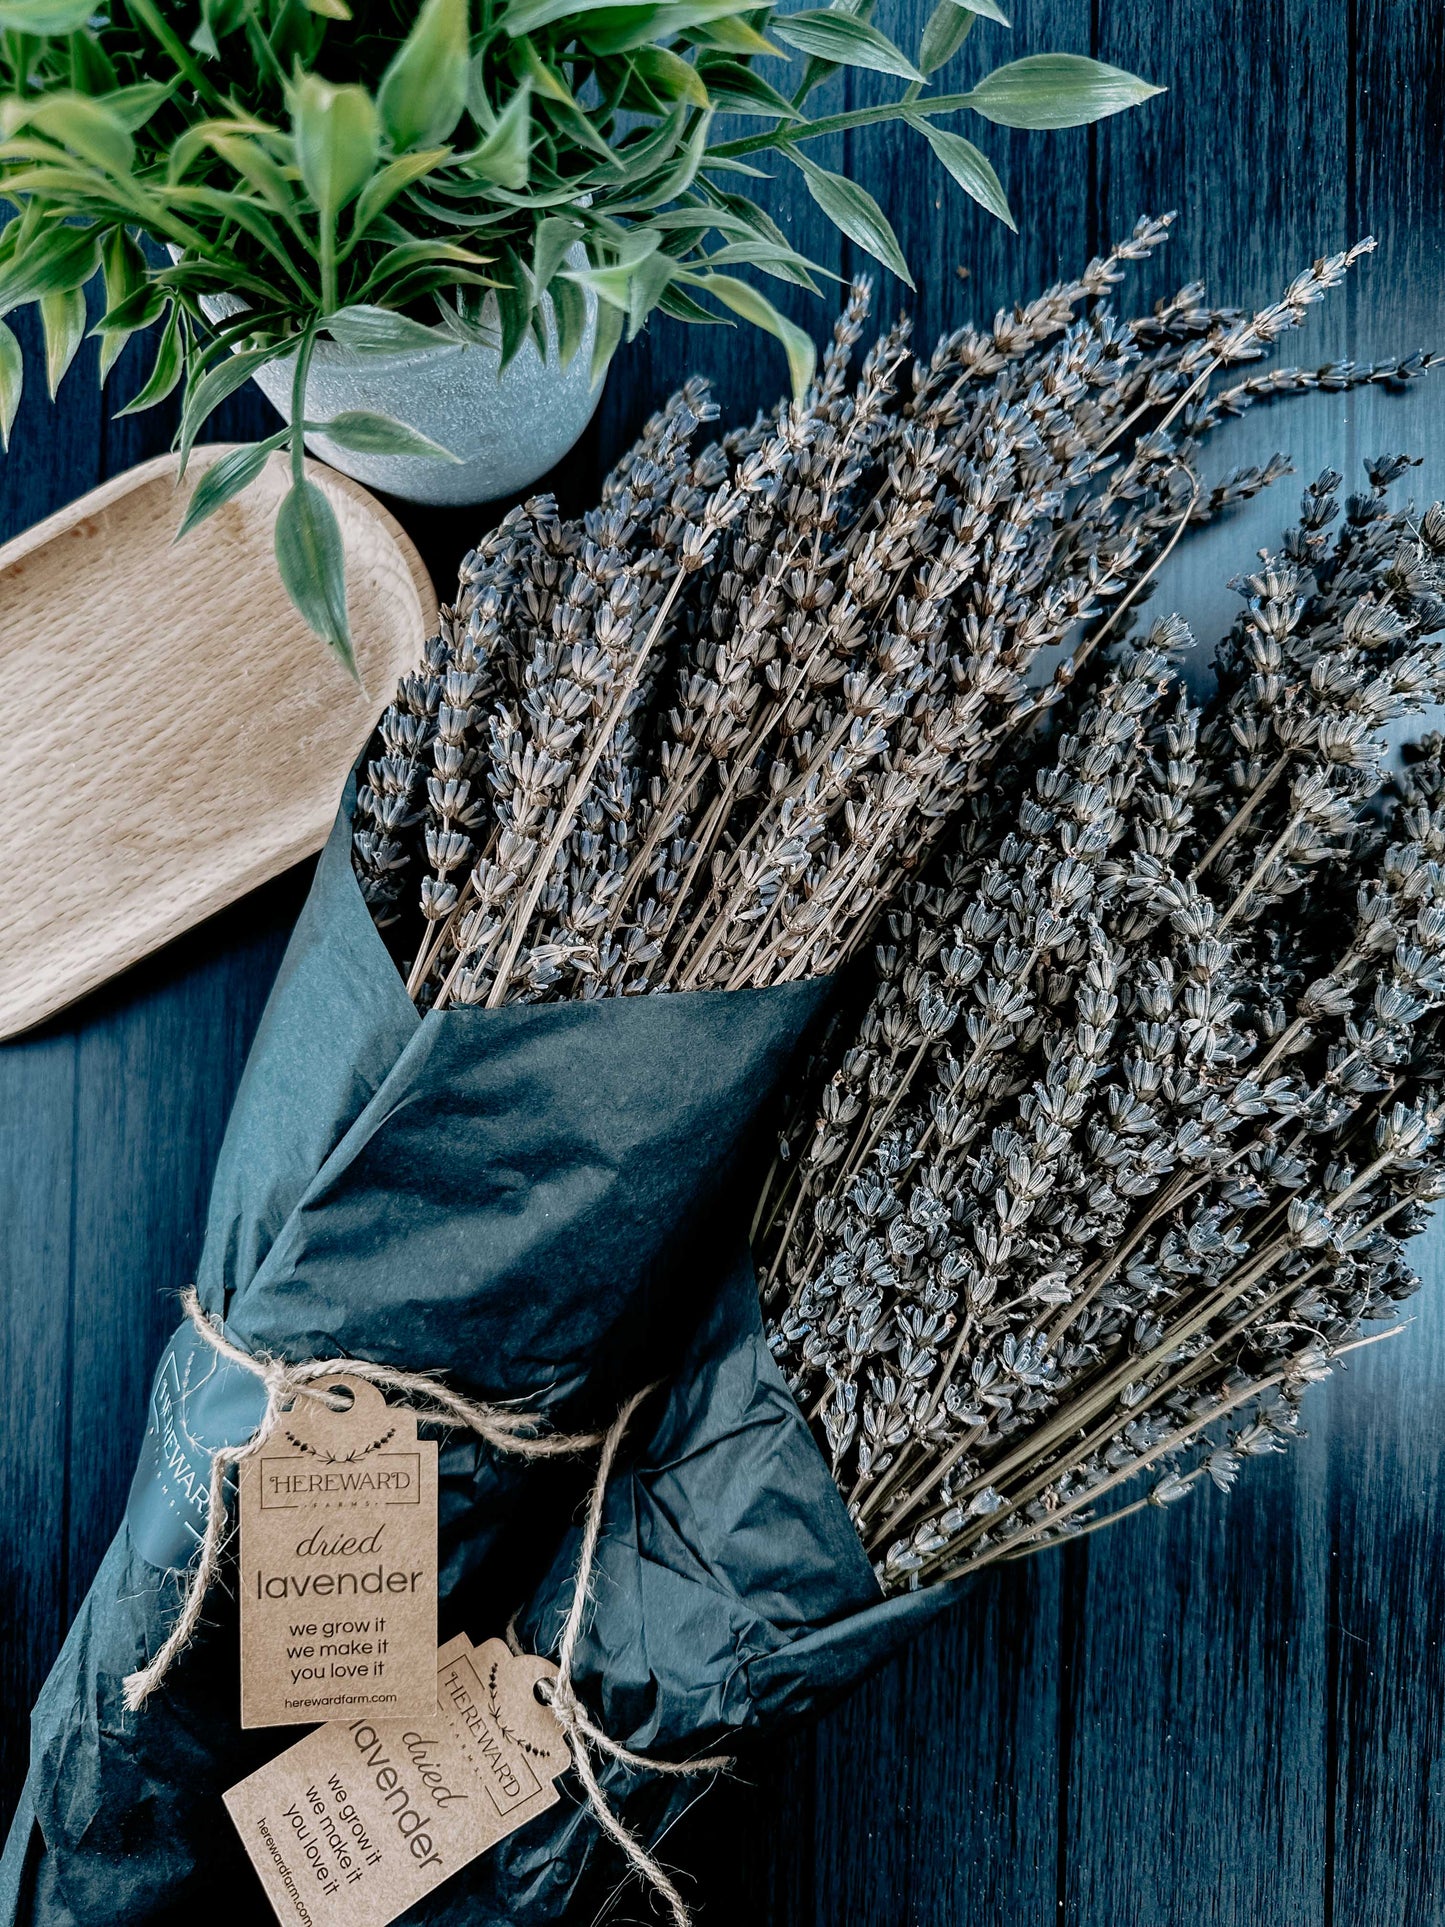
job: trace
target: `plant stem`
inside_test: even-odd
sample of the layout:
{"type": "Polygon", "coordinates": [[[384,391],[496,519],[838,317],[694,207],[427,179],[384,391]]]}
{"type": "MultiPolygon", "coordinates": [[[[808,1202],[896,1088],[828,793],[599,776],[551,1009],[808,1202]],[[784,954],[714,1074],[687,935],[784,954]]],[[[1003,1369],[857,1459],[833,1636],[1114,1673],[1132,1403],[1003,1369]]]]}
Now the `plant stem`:
{"type": "Polygon", "coordinates": [[[305,479],[304,425],[306,418],[306,392],[310,361],[315,339],[315,320],[309,323],[298,344],[292,387],[292,418],[289,450],[293,484],[299,486],[305,479]]]}
{"type": "Polygon", "coordinates": [[[328,316],[334,313],[338,304],[337,294],[336,234],[334,217],[326,217],[321,221],[319,239],[319,260],[321,283],[322,315],[328,316]]]}
{"type": "Polygon", "coordinates": [[[127,7],[134,18],[147,29],[168,54],[178,69],[196,89],[198,94],[219,110],[228,112],[228,103],[207,78],[189,51],[162,16],[152,0],[126,0],[127,7]]]}
{"type": "MultiPolygon", "coordinates": [[[[856,128],[903,118],[901,105],[891,103],[847,111],[801,124],[791,121],[774,129],[720,144],[710,150],[709,157],[733,158],[799,141],[817,139],[856,128]]],[[[921,100],[908,103],[909,117],[929,117],[956,113],[972,107],[971,94],[940,95],[931,101],[921,100]]]]}

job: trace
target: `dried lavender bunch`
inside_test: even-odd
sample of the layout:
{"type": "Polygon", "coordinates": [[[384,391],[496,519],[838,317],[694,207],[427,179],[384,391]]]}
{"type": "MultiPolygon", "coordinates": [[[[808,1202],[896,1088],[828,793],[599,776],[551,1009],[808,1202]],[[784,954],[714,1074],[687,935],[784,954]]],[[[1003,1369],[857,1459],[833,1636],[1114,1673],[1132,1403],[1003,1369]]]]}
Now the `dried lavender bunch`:
{"type": "Polygon", "coordinates": [[[916,1587],[1116,1518],[1111,1493],[1151,1474],[1144,1503],[1168,1503],[1205,1477],[1227,1488],[1244,1457],[1280,1448],[1295,1432],[1302,1391],[1417,1285],[1403,1249],[1445,1187],[1445,1108],[1439,1040],[1445,974],[1445,741],[1426,736],[1403,775],[1388,776],[1383,727],[1445,697],[1445,509],[1391,509],[1386,493],[1406,462],[1370,463],[1369,488],[1340,511],[1337,474],[1306,490],[1299,528],[1238,585],[1244,608],[1218,656],[1218,690],[1202,715],[1185,700],[1169,664],[1186,637],[1176,620],[1114,650],[1096,686],[1070,696],[1053,739],[1020,756],[959,819],[935,872],[892,910],[872,1002],[824,1092],[811,1138],[759,1215],[767,1317],[773,1350],[814,1423],[886,1588],[916,1587]]]}
{"type": "MultiPolygon", "coordinates": [[[[1258,357],[1341,279],[1361,249],[1324,259],[1257,315],[1209,307],[1196,287],[1133,322],[1118,319],[1107,299],[1127,267],[1163,242],[1168,221],[1143,221],[1119,247],[1033,304],[942,340],[926,363],[911,356],[905,323],[884,333],[850,374],[867,313],[867,287],[855,286],[809,395],[714,443],[697,435],[714,411],[698,384],[674,398],[608,480],[596,511],[566,523],[542,497],[523,506],[464,565],[461,595],[383,721],[356,811],[355,864],[421,1007],[772,983],[833,970],[857,948],[1018,734],[1053,703],[1183,530],[1271,481],[1282,463],[1203,488],[1193,451],[1212,425],[1272,391],[1236,383],[1210,412],[1212,376],[1258,357]],[[1044,689],[1028,681],[1041,652],[1071,642],[1074,653],[1044,689]]],[[[1330,381],[1411,378],[1414,364],[1332,373],[1330,381]]]]}

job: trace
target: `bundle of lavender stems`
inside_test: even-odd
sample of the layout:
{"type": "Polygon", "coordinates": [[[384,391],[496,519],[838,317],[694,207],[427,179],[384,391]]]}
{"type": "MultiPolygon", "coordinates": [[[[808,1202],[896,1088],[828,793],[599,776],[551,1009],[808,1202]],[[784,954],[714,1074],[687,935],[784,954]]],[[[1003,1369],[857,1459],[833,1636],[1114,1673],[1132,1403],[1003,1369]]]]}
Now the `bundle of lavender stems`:
{"type": "Polygon", "coordinates": [[[1129,1508],[1178,1499],[1203,1477],[1228,1490],[1244,1458],[1280,1449],[1296,1432],[1302,1392],[1419,1285],[1402,1248],[1444,1190],[1445,740],[1425,736],[1401,772],[1387,771],[1387,726],[1445,697],[1445,511],[1388,510],[1384,490],[1405,462],[1378,462],[1331,543],[1340,476],[1327,473],[1305,494],[1302,524],[1239,586],[1246,605],[1217,658],[1218,690],[1201,714],[1183,695],[1173,665],[1189,634],[1173,617],[1121,647],[1051,745],[1016,760],[950,827],[947,857],[891,911],[872,999],[822,1097],[811,1136],[758,1214],[765,1308],[773,1351],[817,1430],[885,1589],[944,1579],[1121,1516],[1113,1491],[1152,1474],[1129,1508]]]}
{"type": "Polygon", "coordinates": [[[1413,379],[1431,359],[1236,374],[1302,321],[1370,244],[1319,261],[1256,314],[1212,307],[1193,284],[1132,321],[1113,312],[1110,292],[1168,233],[1150,220],[1077,279],[913,357],[904,322],[883,333],[851,375],[869,298],[856,284],[808,396],[699,446],[715,410],[699,382],[674,397],[607,479],[596,511],[565,521],[545,496],[512,511],[463,563],[458,597],[380,722],[355,802],[353,864],[419,1009],[771,985],[830,973],[876,944],[872,999],[821,1075],[800,1089],[754,1225],[770,1343],[828,1458],[887,1590],[943,1579],[1100,1522],[1114,1487],[1151,1468],[1160,1502],[1288,1437],[1301,1388],[1414,1282],[1399,1249],[1437,1189],[1432,1067],[1445,908],[1436,909],[1442,751],[1430,738],[1408,778],[1386,778],[1380,726],[1444,693],[1436,583],[1445,519],[1388,510],[1386,462],[1330,547],[1338,478],[1317,484],[1285,553],[1253,576],[1207,713],[1191,710],[1175,676],[1182,624],[1130,641],[1133,606],[1180,537],[1287,471],[1282,458],[1205,485],[1196,452],[1212,429],[1257,401],[1304,390],[1413,379]]]}

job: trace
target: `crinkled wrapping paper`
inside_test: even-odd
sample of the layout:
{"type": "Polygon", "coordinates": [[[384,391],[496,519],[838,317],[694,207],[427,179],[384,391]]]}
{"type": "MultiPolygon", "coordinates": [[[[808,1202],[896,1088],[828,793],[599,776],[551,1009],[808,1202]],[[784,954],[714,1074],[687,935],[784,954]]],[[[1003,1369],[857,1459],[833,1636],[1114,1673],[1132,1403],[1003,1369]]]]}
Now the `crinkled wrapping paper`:
{"type": "MultiPolygon", "coordinates": [[[[765,1346],[746,1234],[770,1105],[829,992],[826,984],[416,1015],[351,876],[349,791],[257,1036],[221,1152],[198,1281],[202,1304],[246,1347],[295,1359],[343,1354],[442,1373],[457,1388],[488,1401],[519,1399],[566,1430],[604,1423],[638,1384],[664,1381],[636,1422],[633,1450],[612,1479],[577,1687],[607,1731],[635,1751],[713,1751],[829,1702],[880,1661],[947,1599],[946,1588],[884,1602],[825,1465],[765,1346]]],[[[266,1904],[219,1801],[222,1792],[298,1736],[239,1730],[235,1605],[224,1593],[208,1601],[205,1630],[141,1714],[124,1710],[120,1683],[165,1637],[187,1551],[144,1452],[130,1507],[33,1713],[31,1769],[0,1872],[0,1922],[72,1927],[266,1918],[266,1904]]],[[[441,1453],[441,1636],[499,1634],[517,1609],[524,1644],[552,1652],[571,1591],[587,1465],[530,1464],[450,1435],[441,1453]]],[[[466,1924],[560,1922],[619,1866],[568,1778],[562,1801],[420,1903],[407,1921],[466,1924]]],[[[651,1840],[698,1788],[607,1766],[602,1784],[629,1822],[651,1840]]],[[[235,1437],[253,1425],[259,1403],[242,1373],[218,1401],[235,1437]]]]}

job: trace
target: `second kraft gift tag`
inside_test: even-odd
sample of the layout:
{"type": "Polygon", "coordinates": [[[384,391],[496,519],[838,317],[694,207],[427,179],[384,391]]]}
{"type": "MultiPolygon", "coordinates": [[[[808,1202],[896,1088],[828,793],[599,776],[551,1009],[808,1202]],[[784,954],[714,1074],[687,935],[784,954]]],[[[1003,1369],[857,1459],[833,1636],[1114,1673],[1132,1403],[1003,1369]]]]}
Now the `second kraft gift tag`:
{"type": "Polygon", "coordinates": [[[365,1714],[392,1719],[428,1716],[436,1707],[437,1444],[417,1438],[416,1419],[405,1407],[391,1406],[367,1380],[341,1374],[316,1381],[293,1404],[269,1439],[239,1466],[240,1563],[239,1578],[242,1726],[247,1728],[356,1718],[365,1714]]]}
{"type": "MultiPolygon", "coordinates": [[[[433,1656],[432,1705],[428,1718],[413,1721],[352,1718],[321,1726],[223,1795],[226,1806],[282,1927],[385,1927],[467,1864],[559,1800],[556,1779],[571,1762],[569,1747],[553,1713],[537,1699],[540,1682],[555,1680],[557,1668],[544,1659],[513,1654],[503,1640],[491,1639],[478,1648],[460,1634],[433,1656]]],[[[448,1918],[467,1918],[466,1900],[458,1900],[448,1918]]]]}

